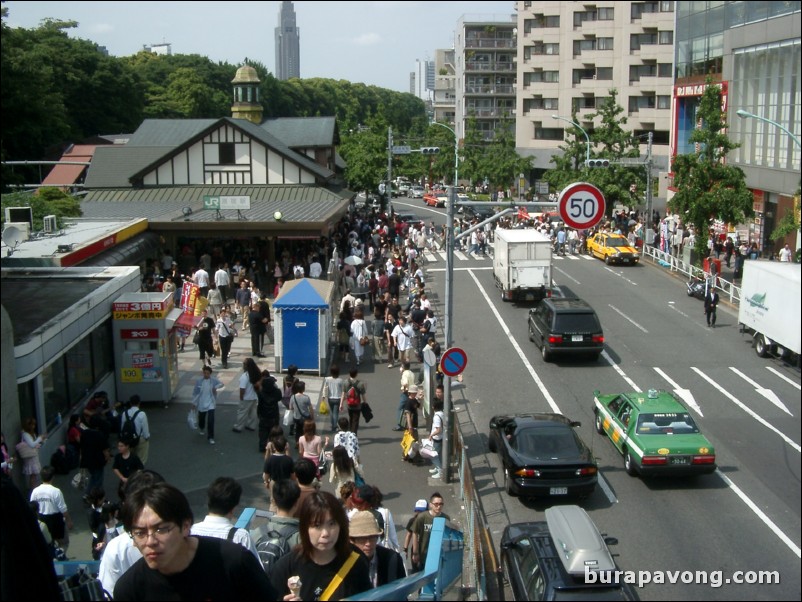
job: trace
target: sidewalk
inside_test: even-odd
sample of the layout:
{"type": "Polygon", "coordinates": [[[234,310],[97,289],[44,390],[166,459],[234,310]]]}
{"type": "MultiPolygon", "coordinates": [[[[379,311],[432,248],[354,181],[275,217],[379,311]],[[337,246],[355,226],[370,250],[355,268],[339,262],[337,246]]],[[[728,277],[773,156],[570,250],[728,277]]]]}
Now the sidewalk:
{"type": "MultiPolygon", "coordinates": [[[[250,335],[237,323],[240,334],[233,343],[227,369],[219,368],[219,359],[213,359],[214,375],[226,385],[219,393],[216,415],[215,446],[187,427],[187,417],[195,381],[201,377],[202,363],[190,338],[178,358],[179,382],[175,397],[166,407],[160,404],[142,404],[152,432],[147,468],[157,471],[188,496],[196,521],[202,520],[206,513],[206,487],[217,476],[232,476],[244,486],[241,506],[235,513],[248,506],[267,510],[268,504],[262,480],[263,455],[258,452],[258,433],[248,431],[238,434],[232,432],[239,400],[238,379],[242,372],[242,361],[250,355],[250,335]]],[[[402,433],[394,432],[399,394],[399,370],[386,368],[386,357],[375,364],[369,351],[361,362],[359,377],[367,386],[367,398],[376,416],[370,424],[361,423],[359,433],[361,455],[368,483],[379,487],[384,496],[384,505],[391,510],[400,543],[403,547],[406,523],[412,517],[416,499],[428,499],[436,490],[445,497],[446,512],[459,523],[461,508],[452,486],[430,478],[428,465],[416,466],[402,461],[400,442],[402,433]]],[[[70,487],[71,475],[56,477],[54,484],[62,490],[75,525],[67,554],[70,559],[89,559],[91,539],[82,492],[70,487]]],[[[316,406],[321,396],[323,377],[300,372],[298,377],[306,383],[306,391],[316,406]]],[[[283,375],[274,373],[273,344],[266,343],[263,352],[267,358],[256,358],[259,368],[266,368],[280,381],[283,375]]],[[[109,462],[106,469],[104,484],[108,499],[116,501],[117,480],[109,462]]],[[[319,416],[317,422],[319,434],[331,436],[329,416],[319,416]]],[[[322,490],[336,493],[325,475],[321,483],[322,490]]],[[[422,415],[420,437],[428,435],[422,415]]],[[[341,364],[341,375],[347,377],[349,367],[341,364]]],[[[109,445],[116,451],[116,439],[113,435],[109,445]]]]}

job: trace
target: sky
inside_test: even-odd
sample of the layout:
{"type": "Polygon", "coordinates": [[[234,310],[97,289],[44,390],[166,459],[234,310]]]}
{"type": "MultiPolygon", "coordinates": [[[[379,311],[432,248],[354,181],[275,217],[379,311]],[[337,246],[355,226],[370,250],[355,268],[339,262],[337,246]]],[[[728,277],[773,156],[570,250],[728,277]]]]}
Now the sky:
{"type": "MultiPolygon", "coordinates": [[[[515,14],[514,1],[477,2],[473,1],[449,2],[383,1],[379,2],[299,1],[293,3],[300,34],[300,73],[302,78],[320,77],[364,83],[402,92],[409,92],[410,73],[417,70],[417,61],[434,60],[435,49],[452,48],[457,21],[464,15],[487,17],[491,14],[500,20],[515,14]]],[[[239,65],[247,58],[263,63],[271,73],[275,73],[275,30],[281,1],[240,2],[182,1],[140,2],[81,1],[61,2],[8,0],[2,4],[8,9],[7,24],[11,27],[35,28],[46,18],[77,22],[79,27],[69,30],[71,37],[86,39],[105,47],[112,56],[126,56],[138,52],[145,45],[171,43],[173,54],[201,54],[213,60],[239,65]]]]}

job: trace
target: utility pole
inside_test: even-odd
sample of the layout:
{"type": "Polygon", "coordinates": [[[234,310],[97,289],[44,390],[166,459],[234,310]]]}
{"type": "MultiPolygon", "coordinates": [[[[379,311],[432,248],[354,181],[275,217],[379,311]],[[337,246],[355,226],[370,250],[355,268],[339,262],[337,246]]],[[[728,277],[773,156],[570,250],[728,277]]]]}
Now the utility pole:
{"type": "Polygon", "coordinates": [[[643,241],[645,246],[647,231],[652,230],[652,156],[652,152],[653,132],[649,131],[648,136],[646,166],[646,209],[647,213],[646,220],[646,230],[643,234],[643,241]]]}
{"type": "Polygon", "coordinates": [[[392,197],[392,171],[393,143],[392,128],[388,126],[388,156],[387,179],[385,189],[387,197],[387,206],[383,209],[388,210],[392,197]]]}

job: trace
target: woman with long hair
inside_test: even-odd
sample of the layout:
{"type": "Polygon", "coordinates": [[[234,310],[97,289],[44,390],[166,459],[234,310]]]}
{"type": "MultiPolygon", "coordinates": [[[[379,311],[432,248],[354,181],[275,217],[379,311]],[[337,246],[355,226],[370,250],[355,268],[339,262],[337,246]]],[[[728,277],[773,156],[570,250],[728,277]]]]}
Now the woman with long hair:
{"type": "Polygon", "coordinates": [[[317,599],[340,600],[372,589],[368,561],[350,542],[348,520],[343,507],[335,496],[327,492],[314,492],[306,498],[300,510],[299,524],[300,544],[279,559],[270,576],[273,586],[284,600],[313,600],[317,599]]]}
{"type": "Polygon", "coordinates": [[[361,467],[349,456],[345,447],[341,445],[334,447],[332,454],[332,461],[329,473],[329,482],[334,484],[334,490],[339,493],[346,482],[357,482],[357,475],[364,481],[364,477],[361,467]]]}
{"type": "Polygon", "coordinates": [[[325,447],[329,444],[329,438],[328,436],[323,439],[316,432],[316,425],[315,421],[311,419],[306,419],[303,424],[303,435],[299,440],[299,453],[301,457],[309,459],[317,466],[319,466],[320,457],[323,452],[325,447]]]}
{"type": "Polygon", "coordinates": [[[37,422],[35,418],[29,417],[22,423],[21,443],[17,448],[20,456],[23,462],[23,466],[22,470],[23,474],[28,476],[29,482],[29,487],[33,490],[40,482],[41,466],[39,456],[39,450],[47,438],[47,432],[41,435],[37,435],[37,422]]]}
{"type": "Polygon", "coordinates": [[[258,399],[256,388],[262,379],[262,374],[260,370],[253,359],[249,357],[243,361],[243,372],[239,380],[239,397],[240,401],[237,412],[237,418],[234,426],[232,430],[236,433],[241,433],[243,428],[252,431],[256,430],[257,420],[257,416],[256,411],[258,399]]]}

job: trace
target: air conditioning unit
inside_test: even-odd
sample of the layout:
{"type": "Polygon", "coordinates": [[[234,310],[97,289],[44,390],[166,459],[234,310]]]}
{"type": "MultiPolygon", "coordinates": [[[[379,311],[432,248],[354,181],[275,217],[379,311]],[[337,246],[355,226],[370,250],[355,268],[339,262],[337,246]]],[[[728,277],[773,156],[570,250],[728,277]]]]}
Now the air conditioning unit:
{"type": "Polygon", "coordinates": [[[4,227],[2,237],[3,241],[9,246],[12,247],[22,242],[29,240],[30,236],[30,225],[26,222],[7,222],[4,227]]]}
{"type": "Polygon", "coordinates": [[[51,233],[56,232],[58,228],[57,223],[57,219],[55,215],[48,215],[43,218],[43,231],[46,233],[51,233]]]}

